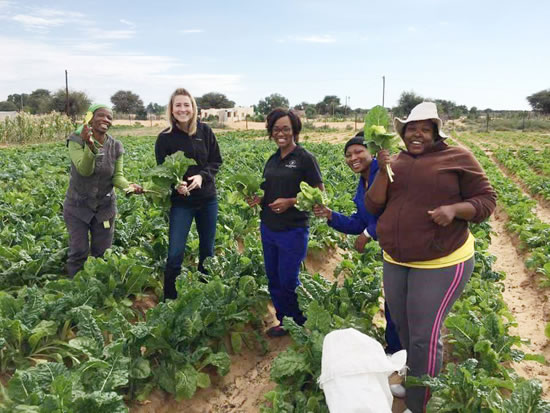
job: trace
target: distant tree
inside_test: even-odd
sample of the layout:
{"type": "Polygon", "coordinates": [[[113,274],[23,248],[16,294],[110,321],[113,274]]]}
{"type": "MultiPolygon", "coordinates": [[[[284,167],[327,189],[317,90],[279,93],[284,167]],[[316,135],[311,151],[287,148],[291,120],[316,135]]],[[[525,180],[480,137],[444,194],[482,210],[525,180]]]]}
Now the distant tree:
{"type": "Polygon", "coordinates": [[[228,99],[224,94],[216,92],[209,92],[200,97],[196,99],[197,106],[201,109],[209,109],[213,108],[217,109],[226,108],[232,108],[235,106],[235,102],[228,99]]]}
{"type": "Polygon", "coordinates": [[[289,103],[288,99],[281,95],[276,93],[274,93],[269,96],[264,99],[265,100],[260,100],[257,106],[255,106],[255,110],[259,113],[263,115],[267,115],[273,109],[278,107],[289,108],[289,103]]]}
{"type": "Polygon", "coordinates": [[[305,109],[306,118],[309,119],[313,119],[318,114],[314,105],[308,105],[305,109]]]}
{"type": "Polygon", "coordinates": [[[546,89],[538,92],[531,95],[526,98],[534,111],[541,112],[545,114],[550,113],[550,89],[546,89]]]}
{"type": "Polygon", "coordinates": [[[336,112],[336,108],[337,108],[341,105],[339,97],[332,95],[326,95],[322,101],[316,104],[316,109],[319,114],[324,115],[328,115],[326,114],[332,115],[336,112]]]}
{"type": "Polygon", "coordinates": [[[468,118],[475,120],[479,117],[479,112],[477,107],[473,106],[472,106],[469,111],[468,114],[468,118]]]}
{"type": "Polygon", "coordinates": [[[113,109],[115,112],[119,112],[127,114],[141,114],[145,113],[145,109],[143,105],[143,101],[141,99],[138,95],[130,91],[119,90],[111,97],[111,101],[114,105],[113,109]]]}
{"type": "Polygon", "coordinates": [[[163,106],[156,103],[151,102],[147,105],[146,110],[146,112],[151,114],[160,115],[164,114],[165,110],[166,110],[166,106],[163,106]]]}
{"type": "Polygon", "coordinates": [[[315,117],[317,113],[316,106],[312,104],[305,102],[301,102],[303,103],[298,104],[293,107],[294,110],[299,110],[304,111],[307,119],[311,119],[315,117]]]}
{"type": "MultiPolygon", "coordinates": [[[[73,120],[76,116],[84,114],[91,103],[91,100],[84,91],[69,91],[68,102],[68,114],[73,120]]],[[[51,110],[54,110],[58,112],[66,112],[66,93],[65,89],[58,89],[52,97],[52,103],[51,110]]]]}
{"type": "Polygon", "coordinates": [[[18,110],[22,110],[24,105],[27,103],[29,94],[22,93],[24,94],[12,94],[8,96],[7,101],[11,102],[17,106],[18,110]]]}
{"type": "Polygon", "coordinates": [[[40,114],[49,112],[51,109],[51,105],[52,97],[50,91],[46,89],[36,89],[29,95],[27,101],[23,104],[29,107],[32,114],[40,114]]]}
{"type": "Polygon", "coordinates": [[[3,101],[1,102],[0,103],[0,111],[17,111],[19,107],[12,102],[8,101],[3,101]]]}
{"type": "Polygon", "coordinates": [[[423,102],[424,98],[418,95],[412,91],[407,92],[402,92],[402,93],[398,101],[398,105],[392,109],[394,116],[401,117],[406,117],[414,107],[418,104],[423,102]]]}

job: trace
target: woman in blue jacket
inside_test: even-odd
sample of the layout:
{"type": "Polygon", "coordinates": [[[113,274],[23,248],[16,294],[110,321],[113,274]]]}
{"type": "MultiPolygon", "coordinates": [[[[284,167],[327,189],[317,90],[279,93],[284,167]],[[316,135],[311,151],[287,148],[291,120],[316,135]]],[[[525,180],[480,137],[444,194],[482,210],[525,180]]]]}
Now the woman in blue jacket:
{"type": "MultiPolygon", "coordinates": [[[[316,205],[313,210],[315,216],[326,218],[329,226],[342,233],[358,235],[355,244],[356,251],[363,252],[366,244],[372,239],[377,240],[376,227],[378,217],[369,213],[365,207],[364,198],[367,190],[371,185],[378,170],[377,160],[373,159],[366,146],[363,136],[363,131],[359,133],[345,144],[344,151],[346,162],[353,172],[359,174],[359,180],[356,193],[353,199],[357,209],[350,217],[334,211],[323,205],[316,205]]],[[[387,344],[386,351],[391,354],[402,349],[395,327],[390,316],[389,310],[385,304],[385,314],[387,323],[385,337],[387,344]]]]}

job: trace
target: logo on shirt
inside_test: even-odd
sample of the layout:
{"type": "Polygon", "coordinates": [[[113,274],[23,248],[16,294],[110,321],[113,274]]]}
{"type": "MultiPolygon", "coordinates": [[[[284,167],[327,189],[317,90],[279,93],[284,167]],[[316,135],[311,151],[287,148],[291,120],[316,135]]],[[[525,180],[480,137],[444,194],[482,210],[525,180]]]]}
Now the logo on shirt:
{"type": "Polygon", "coordinates": [[[290,168],[297,168],[297,164],[296,160],[293,159],[289,161],[285,166],[285,167],[290,168]]]}

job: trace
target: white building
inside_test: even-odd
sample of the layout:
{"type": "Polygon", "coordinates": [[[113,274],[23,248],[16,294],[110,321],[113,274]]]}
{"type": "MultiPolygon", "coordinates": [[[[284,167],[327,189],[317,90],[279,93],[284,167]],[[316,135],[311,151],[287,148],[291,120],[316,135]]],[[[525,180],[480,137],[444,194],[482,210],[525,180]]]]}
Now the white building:
{"type": "Polygon", "coordinates": [[[7,118],[13,118],[17,116],[18,114],[18,112],[14,111],[0,111],[0,121],[2,121],[7,118]]]}
{"type": "Polygon", "coordinates": [[[200,119],[203,120],[211,116],[217,117],[219,122],[233,122],[242,121],[246,120],[246,116],[254,116],[254,111],[253,107],[235,107],[233,108],[209,109],[201,109],[200,114],[200,119]]]}

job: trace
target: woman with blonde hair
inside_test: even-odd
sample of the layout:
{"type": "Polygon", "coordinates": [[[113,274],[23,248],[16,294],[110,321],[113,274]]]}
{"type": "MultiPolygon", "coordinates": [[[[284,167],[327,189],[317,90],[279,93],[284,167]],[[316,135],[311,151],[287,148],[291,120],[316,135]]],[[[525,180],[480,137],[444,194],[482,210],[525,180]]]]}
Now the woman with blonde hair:
{"type": "Polygon", "coordinates": [[[175,299],[177,295],[175,287],[175,280],[180,273],[187,239],[193,219],[195,219],[199,240],[199,271],[206,273],[203,264],[206,257],[213,256],[218,208],[215,181],[215,177],[222,163],[219,147],[215,135],[209,126],[199,121],[196,101],[185,88],[178,88],[172,94],[167,106],[167,116],[171,125],[159,134],[155,144],[155,153],[157,164],[162,164],[166,157],[178,151],[184,152],[185,156],[196,161],[197,165],[190,166],[182,178],[184,182],[172,190],[169,220],[169,248],[164,277],[164,299],[175,299]]]}

